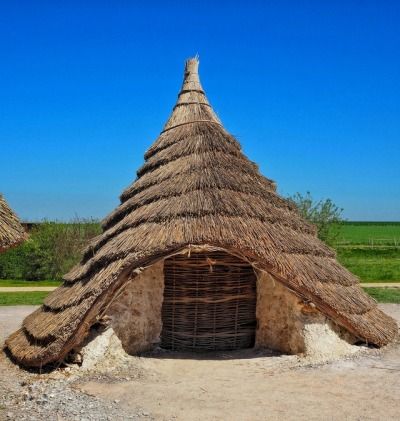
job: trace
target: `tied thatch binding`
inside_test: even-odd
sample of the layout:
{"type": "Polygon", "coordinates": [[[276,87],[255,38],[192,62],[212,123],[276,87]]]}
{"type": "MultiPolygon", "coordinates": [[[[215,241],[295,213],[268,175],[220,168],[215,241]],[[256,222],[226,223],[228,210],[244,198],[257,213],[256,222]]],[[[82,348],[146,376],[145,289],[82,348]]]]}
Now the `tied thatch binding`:
{"type": "Polygon", "coordinates": [[[361,339],[379,346],[388,344],[397,334],[397,326],[394,320],[379,310],[375,301],[362,291],[358,279],[336,261],[334,251],[318,240],[314,227],[301,218],[292,204],[277,195],[274,182],[264,177],[259,173],[256,165],[245,157],[237,140],[226,131],[209,104],[199,80],[197,58],[186,62],[183,85],[176,105],[160,136],[145,154],[145,163],[139,170],[137,180],[122,193],[120,205],[103,222],[104,232],[90,243],[81,262],[64,277],[64,284],[47,297],[42,307],[25,319],[21,328],[7,339],[6,344],[13,357],[20,363],[29,366],[39,366],[62,359],[70,350],[81,342],[113,296],[140,268],[195,245],[221,250],[241,258],[256,268],[270,273],[279,281],[305,300],[313,302],[320,311],[361,339]]]}

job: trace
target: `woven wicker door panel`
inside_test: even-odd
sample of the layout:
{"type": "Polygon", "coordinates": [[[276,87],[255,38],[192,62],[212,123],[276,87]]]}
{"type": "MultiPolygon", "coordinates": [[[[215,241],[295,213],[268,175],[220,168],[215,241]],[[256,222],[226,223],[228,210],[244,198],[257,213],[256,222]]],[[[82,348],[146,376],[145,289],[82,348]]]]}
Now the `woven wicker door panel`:
{"type": "Polygon", "coordinates": [[[175,256],[165,260],[164,269],[165,285],[162,312],[162,319],[163,325],[161,339],[161,346],[168,349],[197,351],[208,350],[227,350],[254,347],[256,320],[256,276],[251,266],[245,262],[226,253],[213,253],[197,253],[190,256],[175,256]]]}

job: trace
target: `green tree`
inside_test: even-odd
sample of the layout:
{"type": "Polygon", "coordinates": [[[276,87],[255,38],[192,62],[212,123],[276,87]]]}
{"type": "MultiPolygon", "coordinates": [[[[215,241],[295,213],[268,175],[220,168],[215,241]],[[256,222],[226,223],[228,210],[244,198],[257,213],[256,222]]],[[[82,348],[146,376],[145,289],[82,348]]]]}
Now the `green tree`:
{"type": "Polygon", "coordinates": [[[86,220],[75,218],[72,222],[66,223],[53,222],[45,221],[39,224],[37,228],[32,233],[31,238],[37,248],[35,255],[39,263],[38,268],[38,276],[42,277],[43,272],[47,273],[46,279],[59,279],[74,265],[80,260],[83,249],[90,239],[97,235],[101,232],[100,225],[92,220],[86,220]]]}
{"type": "Polygon", "coordinates": [[[73,221],[66,223],[44,221],[38,224],[31,232],[28,240],[21,245],[0,255],[0,278],[7,279],[41,280],[45,279],[60,280],[63,274],[67,272],[81,259],[82,251],[89,240],[101,232],[100,224],[96,221],[75,218],[73,221]]]}
{"type": "Polygon", "coordinates": [[[342,215],[343,209],[339,207],[330,199],[326,199],[318,201],[314,200],[310,192],[308,192],[304,195],[298,192],[291,197],[287,198],[294,203],[303,217],[308,221],[316,225],[318,232],[318,236],[321,240],[330,245],[334,244],[338,238],[343,221],[342,215]]]}

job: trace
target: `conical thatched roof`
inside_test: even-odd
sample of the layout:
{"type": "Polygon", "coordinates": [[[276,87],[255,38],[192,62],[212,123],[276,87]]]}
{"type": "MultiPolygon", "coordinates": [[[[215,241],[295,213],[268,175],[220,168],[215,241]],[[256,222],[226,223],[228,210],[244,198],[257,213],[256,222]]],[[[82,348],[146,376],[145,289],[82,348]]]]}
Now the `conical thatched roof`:
{"type": "Polygon", "coordinates": [[[1,194],[0,195],[0,252],[4,251],[11,247],[15,246],[22,242],[25,238],[25,231],[14,212],[10,208],[1,194]]]}
{"type": "Polygon", "coordinates": [[[317,238],[315,228],[301,218],[292,204],[277,195],[274,183],[261,175],[256,165],[245,157],[238,142],[224,128],[210,106],[198,78],[198,60],[187,60],[183,85],[172,113],[159,137],[145,155],[145,164],[137,171],[137,180],[122,193],[120,205],[103,222],[104,232],[89,245],[80,264],[65,276],[63,285],[46,298],[43,306],[25,319],[22,328],[11,336],[6,343],[11,353],[20,363],[30,366],[37,366],[61,359],[86,336],[89,328],[102,313],[110,299],[126,280],[127,275],[172,253],[192,245],[207,245],[219,247],[241,256],[258,268],[269,272],[299,296],[314,303],[322,312],[360,338],[377,345],[387,344],[397,333],[397,324],[378,309],[375,301],[362,291],[356,278],[336,261],[334,252],[317,238]]]}

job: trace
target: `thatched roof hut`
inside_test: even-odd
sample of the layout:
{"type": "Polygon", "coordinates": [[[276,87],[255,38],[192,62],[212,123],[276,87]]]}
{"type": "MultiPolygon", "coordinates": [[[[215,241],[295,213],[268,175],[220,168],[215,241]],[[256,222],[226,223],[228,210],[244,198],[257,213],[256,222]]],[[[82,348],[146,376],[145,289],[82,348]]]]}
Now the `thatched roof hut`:
{"type": "Polygon", "coordinates": [[[26,234],[24,229],[20,223],[17,217],[8,205],[2,195],[0,193],[0,252],[2,252],[21,243],[25,238],[26,234]]]}
{"type": "Polygon", "coordinates": [[[137,172],[137,179],[121,194],[121,203],[103,222],[103,233],[89,244],[80,263],[65,275],[63,284],[45,299],[43,306],[26,318],[21,328],[9,337],[6,344],[13,357],[25,366],[39,366],[63,359],[70,351],[79,347],[93,325],[108,314],[127,351],[135,352],[148,348],[155,343],[174,349],[230,349],[249,346],[268,346],[288,352],[301,352],[305,348],[300,343],[298,326],[309,322],[312,317],[329,322],[335,331],[378,346],[386,345],[397,333],[397,324],[377,307],[377,303],[362,291],[357,278],[337,262],[334,252],[317,238],[315,228],[300,217],[294,206],[276,193],[274,182],[261,175],[256,165],[244,156],[238,141],[225,130],[209,103],[199,80],[197,58],[186,61],[183,85],[171,115],[158,138],[145,155],[145,163],[137,172]]]}

